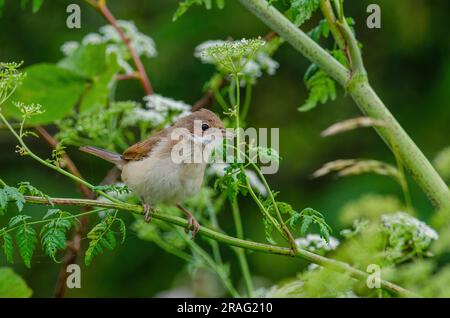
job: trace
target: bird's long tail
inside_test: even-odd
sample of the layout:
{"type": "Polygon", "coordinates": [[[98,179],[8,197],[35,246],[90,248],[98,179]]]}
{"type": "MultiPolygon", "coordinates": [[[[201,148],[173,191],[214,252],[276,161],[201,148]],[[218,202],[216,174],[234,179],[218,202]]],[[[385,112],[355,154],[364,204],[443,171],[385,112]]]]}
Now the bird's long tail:
{"type": "Polygon", "coordinates": [[[82,151],[93,155],[99,157],[116,165],[117,167],[122,168],[126,161],[122,159],[122,157],[120,154],[99,148],[90,146],[87,146],[78,148],[82,151]]]}

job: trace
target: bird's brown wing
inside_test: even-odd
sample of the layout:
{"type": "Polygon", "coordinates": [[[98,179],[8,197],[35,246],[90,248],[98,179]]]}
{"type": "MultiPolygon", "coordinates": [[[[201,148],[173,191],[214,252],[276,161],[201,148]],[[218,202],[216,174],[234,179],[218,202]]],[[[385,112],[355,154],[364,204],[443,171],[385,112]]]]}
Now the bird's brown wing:
{"type": "Polygon", "coordinates": [[[139,142],[129,147],[122,155],[122,159],[129,161],[138,161],[143,159],[147,157],[160,140],[166,133],[166,130],[162,130],[157,133],[148,139],[139,142]]]}

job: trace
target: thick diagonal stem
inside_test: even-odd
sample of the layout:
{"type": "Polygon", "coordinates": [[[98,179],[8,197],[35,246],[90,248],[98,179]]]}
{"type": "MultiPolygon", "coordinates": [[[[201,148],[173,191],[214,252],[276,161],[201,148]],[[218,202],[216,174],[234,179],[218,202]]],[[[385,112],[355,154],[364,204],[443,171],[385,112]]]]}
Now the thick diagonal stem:
{"type": "Polygon", "coordinates": [[[385,106],[368,82],[366,78],[352,77],[350,72],[320,46],[293,24],[282,14],[265,0],[239,0],[242,4],[282,37],[307,58],[317,65],[340,84],[347,89],[362,112],[368,116],[386,123],[386,127],[377,127],[376,130],[389,146],[391,145],[398,149],[398,154],[401,161],[436,207],[445,209],[450,207],[450,190],[424,155],[385,106]]]}

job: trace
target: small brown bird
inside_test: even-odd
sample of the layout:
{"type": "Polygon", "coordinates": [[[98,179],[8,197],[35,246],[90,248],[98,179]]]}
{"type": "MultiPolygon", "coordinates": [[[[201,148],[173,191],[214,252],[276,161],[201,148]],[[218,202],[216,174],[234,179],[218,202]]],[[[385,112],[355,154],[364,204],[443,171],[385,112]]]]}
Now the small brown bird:
{"type": "Polygon", "coordinates": [[[208,158],[216,143],[220,141],[225,135],[224,125],[218,116],[206,109],[202,109],[176,121],[173,125],[158,132],[146,140],[137,143],[127,149],[122,155],[98,148],[89,146],[79,148],[83,151],[92,154],[115,164],[122,172],[122,180],[142,199],[146,223],[151,220],[151,213],[155,211],[154,205],[158,203],[175,204],[188,217],[187,233],[191,227],[194,238],[200,226],[192,214],[180,205],[185,198],[195,195],[201,187],[208,158]]]}

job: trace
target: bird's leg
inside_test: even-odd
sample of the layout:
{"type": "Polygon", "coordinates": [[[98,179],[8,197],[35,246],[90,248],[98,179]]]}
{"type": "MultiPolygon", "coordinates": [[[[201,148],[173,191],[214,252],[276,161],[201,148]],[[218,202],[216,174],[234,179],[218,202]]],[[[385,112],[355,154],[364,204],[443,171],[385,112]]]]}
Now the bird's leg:
{"type": "Polygon", "coordinates": [[[179,204],[175,205],[187,216],[188,223],[185,229],[185,232],[188,233],[191,228],[192,230],[192,239],[194,239],[200,228],[200,225],[191,212],[190,212],[182,206],[179,204]]]}
{"type": "Polygon", "coordinates": [[[144,202],[143,198],[141,198],[142,204],[143,202],[144,214],[144,220],[147,224],[148,223],[151,221],[152,217],[152,213],[156,212],[156,209],[150,205],[144,202]]]}

